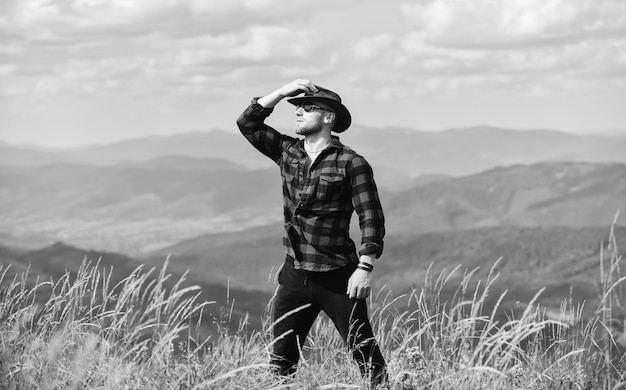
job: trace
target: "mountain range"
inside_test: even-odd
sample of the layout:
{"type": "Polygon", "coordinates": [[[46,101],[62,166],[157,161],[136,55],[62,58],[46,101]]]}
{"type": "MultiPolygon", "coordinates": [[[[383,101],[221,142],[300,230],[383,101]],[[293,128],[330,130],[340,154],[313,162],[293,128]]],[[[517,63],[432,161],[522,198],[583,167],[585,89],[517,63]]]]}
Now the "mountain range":
{"type": "MultiPolygon", "coordinates": [[[[4,185],[0,198],[0,231],[5,238],[17,237],[16,242],[27,242],[32,235],[33,247],[58,241],[84,248],[122,252],[131,255],[139,255],[205,234],[233,232],[280,222],[282,218],[279,174],[276,168],[250,170],[223,160],[198,160],[168,157],[140,163],[128,163],[112,166],[94,166],[60,163],[39,167],[0,167],[0,180],[4,185]]],[[[441,177],[430,180],[416,180],[407,188],[381,188],[381,199],[387,218],[388,234],[398,234],[512,225],[533,227],[550,226],[609,226],[618,210],[626,210],[626,164],[614,163],[553,162],[495,168],[478,174],[461,177],[441,177]]],[[[352,222],[353,232],[359,233],[356,218],[352,222]]]]}
{"type": "MultiPolygon", "coordinates": [[[[379,172],[383,182],[401,183],[407,176],[413,178],[429,174],[439,174],[459,176],[477,173],[494,167],[550,161],[626,162],[626,137],[583,136],[548,130],[514,130],[484,126],[428,132],[405,128],[371,128],[355,125],[339,137],[343,142],[365,156],[379,172]]],[[[274,164],[251,147],[236,130],[214,130],[212,131],[131,139],[109,144],[57,149],[44,149],[40,147],[12,145],[0,143],[0,165],[25,166],[41,166],[59,162],[93,165],[112,165],[150,161],[165,156],[182,156],[196,159],[213,158],[227,160],[251,169],[269,168],[274,164]]],[[[294,135],[288,129],[285,133],[294,135]]]]}
{"type": "MultiPolygon", "coordinates": [[[[74,271],[86,255],[118,270],[120,278],[141,263],[159,268],[169,255],[171,270],[178,276],[190,269],[193,282],[201,285],[209,300],[216,295],[225,306],[224,296],[237,296],[239,320],[249,311],[259,318],[275,285],[274,278],[284,256],[281,249],[282,221],[280,178],[277,167],[234,132],[216,131],[163,137],[152,137],[78,148],[56,149],[0,144],[0,261],[22,271],[31,263],[33,271],[54,279],[64,270],[74,271]]],[[[398,128],[374,129],[356,126],[340,138],[367,158],[373,166],[385,213],[387,231],[384,256],[376,266],[376,285],[401,294],[421,285],[430,266],[436,273],[462,266],[462,270],[478,268],[482,278],[499,258],[500,283],[493,287],[499,292],[509,289],[512,299],[503,301],[504,307],[513,307],[516,299],[525,299],[546,285],[546,303],[555,305],[570,292],[582,301],[593,302],[601,249],[606,244],[613,221],[618,242],[626,242],[626,224],[615,216],[626,207],[626,139],[571,135],[550,131],[519,131],[481,127],[430,133],[398,128]]],[[[358,219],[354,218],[350,226],[354,239],[359,240],[358,219]]]]}

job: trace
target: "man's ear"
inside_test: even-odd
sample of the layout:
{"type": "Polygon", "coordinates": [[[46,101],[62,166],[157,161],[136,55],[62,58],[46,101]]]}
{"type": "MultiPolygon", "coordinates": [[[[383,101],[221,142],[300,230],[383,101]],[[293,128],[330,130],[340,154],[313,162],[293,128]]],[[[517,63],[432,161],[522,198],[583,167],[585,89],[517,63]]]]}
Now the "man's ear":
{"type": "Polygon", "coordinates": [[[335,120],[335,113],[333,112],[327,112],[324,118],[324,123],[333,123],[335,120]]]}

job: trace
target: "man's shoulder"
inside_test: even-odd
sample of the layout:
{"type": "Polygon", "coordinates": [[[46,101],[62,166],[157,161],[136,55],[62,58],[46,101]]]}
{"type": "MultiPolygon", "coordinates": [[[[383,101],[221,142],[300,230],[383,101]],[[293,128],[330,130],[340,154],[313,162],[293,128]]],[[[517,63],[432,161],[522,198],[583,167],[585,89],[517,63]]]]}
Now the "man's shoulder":
{"type": "Polygon", "coordinates": [[[342,143],[341,145],[342,147],[342,152],[346,153],[347,154],[357,155],[358,154],[354,149],[349,146],[346,145],[342,143]]]}
{"type": "Polygon", "coordinates": [[[283,147],[283,151],[288,154],[291,155],[295,154],[299,154],[298,151],[299,150],[301,145],[302,145],[302,140],[298,138],[295,138],[291,136],[284,134],[281,133],[281,139],[283,147]]]}
{"type": "Polygon", "coordinates": [[[349,162],[354,160],[358,160],[366,163],[367,162],[365,158],[360,154],[352,148],[342,143],[342,147],[339,153],[339,159],[342,160],[349,162]]]}
{"type": "Polygon", "coordinates": [[[286,146],[291,147],[299,147],[297,146],[303,143],[302,139],[296,138],[286,134],[282,133],[281,132],[282,139],[286,146]]]}

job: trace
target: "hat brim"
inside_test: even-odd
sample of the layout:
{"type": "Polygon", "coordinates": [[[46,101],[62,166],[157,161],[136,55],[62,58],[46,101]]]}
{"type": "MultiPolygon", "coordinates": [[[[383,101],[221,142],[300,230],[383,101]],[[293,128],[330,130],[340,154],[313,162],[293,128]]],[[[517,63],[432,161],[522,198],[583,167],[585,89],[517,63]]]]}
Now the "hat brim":
{"type": "Polygon", "coordinates": [[[351,115],[348,109],[341,103],[333,99],[324,97],[306,96],[302,96],[289,99],[287,101],[295,106],[299,105],[303,102],[308,101],[315,102],[315,101],[323,103],[332,109],[336,116],[336,120],[332,130],[337,133],[341,133],[349,128],[351,124],[351,115]]]}

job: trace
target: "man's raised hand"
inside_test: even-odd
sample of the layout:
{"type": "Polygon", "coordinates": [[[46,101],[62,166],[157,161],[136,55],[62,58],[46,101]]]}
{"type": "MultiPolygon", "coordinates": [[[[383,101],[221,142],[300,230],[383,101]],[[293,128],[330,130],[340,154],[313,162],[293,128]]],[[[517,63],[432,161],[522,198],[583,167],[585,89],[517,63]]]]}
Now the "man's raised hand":
{"type": "Polygon", "coordinates": [[[316,87],[310,80],[304,79],[297,79],[285,85],[279,89],[279,92],[282,96],[287,97],[295,96],[303,92],[306,93],[314,93],[318,91],[316,87]]]}
{"type": "Polygon", "coordinates": [[[298,79],[289,83],[269,94],[262,97],[257,100],[257,103],[264,107],[269,108],[273,107],[284,98],[287,97],[295,96],[303,92],[308,93],[314,93],[318,91],[314,84],[310,80],[302,79],[298,79]]]}

